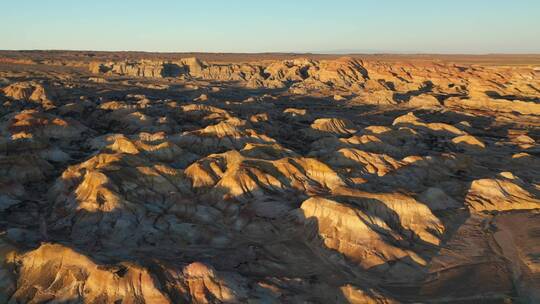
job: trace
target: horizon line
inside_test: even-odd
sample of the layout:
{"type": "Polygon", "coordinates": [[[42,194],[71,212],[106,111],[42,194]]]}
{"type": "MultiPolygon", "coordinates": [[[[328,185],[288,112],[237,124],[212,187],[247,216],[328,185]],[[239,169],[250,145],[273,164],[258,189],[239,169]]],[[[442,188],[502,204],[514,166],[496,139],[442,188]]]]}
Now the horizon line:
{"type": "Polygon", "coordinates": [[[228,54],[247,55],[270,54],[281,54],[304,55],[341,55],[345,56],[350,55],[424,55],[451,56],[478,56],[505,55],[540,56],[540,51],[536,52],[487,52],[483,53],[451,52],[447,53],[441,52],[427,52],[413,51],[409,52],[379,51],[370,52],[366,51],[351,52],[341,51],[272,51],[250,52],[222,51],[159,51],[137,50],[102,50],[80,49],[0,49],[0,52],[83,52],[108,53],[143,53],[166,54],[228,54]]]}

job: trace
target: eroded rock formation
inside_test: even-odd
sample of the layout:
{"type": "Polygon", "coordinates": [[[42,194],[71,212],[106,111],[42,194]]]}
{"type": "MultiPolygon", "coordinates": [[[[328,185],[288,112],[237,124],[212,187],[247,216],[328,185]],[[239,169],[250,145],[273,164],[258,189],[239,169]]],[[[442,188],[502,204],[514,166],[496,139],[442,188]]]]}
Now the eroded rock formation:
{"type": "Polygon", "coordinates": [[[63,70],[42,60],[41,68],[31,72],[32,64],[0,68],[2,108],[0,112],[0,303],[474,303],[535,303],[540,301],[540,166],[538,141],[540,137],[540,77],[534,67],[469,65],[433,62],[388,62],[354,58],[273,60],[244,63],[207,62],[195,58],[126,60],[112,59],[93,63],[64,63],[73,70],[63,70]]]}

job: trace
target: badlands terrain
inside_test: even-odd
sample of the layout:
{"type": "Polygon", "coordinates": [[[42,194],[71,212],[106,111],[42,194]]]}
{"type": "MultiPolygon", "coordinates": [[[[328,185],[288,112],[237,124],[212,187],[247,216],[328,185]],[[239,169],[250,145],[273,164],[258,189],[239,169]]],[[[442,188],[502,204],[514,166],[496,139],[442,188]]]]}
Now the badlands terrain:
{"type": "Polygon", "coordinates": [[[447,303],[540,303],[540,56],[349,56],[277,54],[166,54],[77,52],[3,52],[0,60],[0,303],[447,303]]]}

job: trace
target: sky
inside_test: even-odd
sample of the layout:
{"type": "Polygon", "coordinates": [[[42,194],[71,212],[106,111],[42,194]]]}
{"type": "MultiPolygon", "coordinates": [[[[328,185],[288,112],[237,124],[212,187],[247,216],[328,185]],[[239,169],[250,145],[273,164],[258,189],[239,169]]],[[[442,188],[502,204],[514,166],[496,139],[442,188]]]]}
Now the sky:
{"type": "Polygon", "coordinates": [[[156,0],[150,1],[132,0],[0,0],[0,50],[40,49],[182,52],[298,52],[331,53],[462,53],[472,54],[493,53],[540,53],[540,0],[309,0],[156,0]]]}

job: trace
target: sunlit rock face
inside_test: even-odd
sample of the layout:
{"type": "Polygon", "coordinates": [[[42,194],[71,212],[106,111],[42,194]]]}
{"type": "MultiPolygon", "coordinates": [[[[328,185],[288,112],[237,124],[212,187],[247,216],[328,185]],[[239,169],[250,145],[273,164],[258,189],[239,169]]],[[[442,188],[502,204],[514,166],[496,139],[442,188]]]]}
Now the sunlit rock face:
{"type": "Polygon", "coordinates": [[[540,146],[540,78],[535,65],[510,66],[503,63],[490,66],[413,59],[407,62],[358,58],[301,58],[223,62],[193,58],[125,57],[99,54],[92,62],[64,55],[40,53],[51,58],[27,58],[24,65],[14,63],[0,66],[0,265],[0,303],[481,303],[540,303],[540,146]]]}

